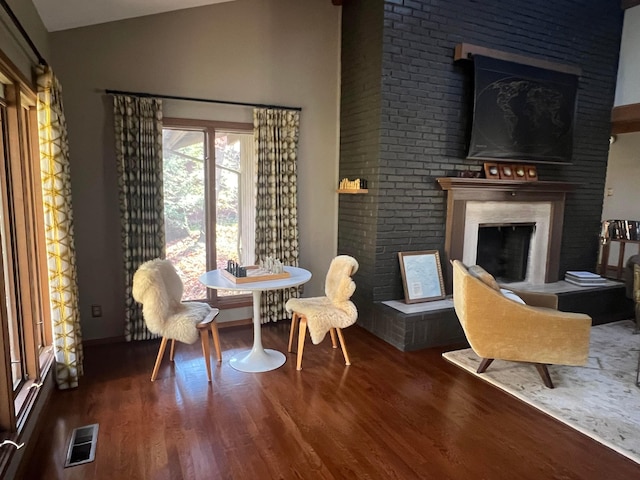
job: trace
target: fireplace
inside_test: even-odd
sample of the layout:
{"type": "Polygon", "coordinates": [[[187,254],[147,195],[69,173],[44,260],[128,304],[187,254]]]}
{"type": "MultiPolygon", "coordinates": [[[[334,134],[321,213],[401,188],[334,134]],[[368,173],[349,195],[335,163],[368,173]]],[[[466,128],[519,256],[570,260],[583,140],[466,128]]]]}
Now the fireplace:
{"type": "Polygon", "coordinates": [[[477,248],[476,263],[493,275],[499,282],[504,283],[526,281],[529,264],[529,253],[532,237],[535,231],[535,223],[513,223],[495,225],[479,224],[477,248]]]}
{"type": "MultiPolygon", "coordinates": [[[[542,284],[557,281],[559,276],[559,264],[565,197],[566,193],[573,189],[573,185],[565,182],[530,182],[461,178],[441,178],[437,181],[447,193],[447,216],[445,242],[445,255],[448,274],[447,283],[449,294],[451,290],[451,268],[448,260],[457,259],[468,265],[485,263],[485,268],[491,272],[492,264],[487,269],[486,249],[497,248],[483,245],[486,236],[498,237],[496,230],[484,232],[483,229],[517,229],[519,237],[498,240],[503,244],[509,242],[511,246],[501,245],[500,255],[514,255],[509,261],[507,277],[512,277],[517,269],[523,281],[530,284],[542,284]],[[519,249],[520,259],[515,253],[519,249]]],[[[519,281],[514,278],[508,278],[503,281],[519,281]]]]}

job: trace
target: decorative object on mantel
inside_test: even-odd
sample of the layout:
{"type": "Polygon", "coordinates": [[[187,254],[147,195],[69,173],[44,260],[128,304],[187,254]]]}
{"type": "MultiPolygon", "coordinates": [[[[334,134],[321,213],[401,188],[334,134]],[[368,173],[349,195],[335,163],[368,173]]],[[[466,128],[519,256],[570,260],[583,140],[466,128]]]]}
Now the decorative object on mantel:
{"type": "Polygon", "coordinates": [[[439,255],[438,250],[427,250],[429,251],[398,252],[405,296],[405,303],[414,303],[435,300],[439,300],[445,298],[445,291],[439,255]]]}
{"type": "Polygon", "coordinates": [[[339,193],[347,193],[351,194],[364,193],[368,192],[366,179],[360,179],[350,180],[345,177],[340,181],[338,190],[336,191],[339,193]]]}
{"type": "Polygon", "coordinates": [[[503,180],[534,181],[538,181],[537,170],[535,165],[514,164],[510,164],[498,162],[484,162],[484,169],[486,179],[503,180]]]}
{"type": "Polygon", "coordinates": [[[485,162],[484,164],[484,168],[485,176],[487,179],[500,179],[498,164],[494,162],[485,162]]]}
{"type": "Polygon", "coordinates": [[[513,167],[509,164],[500,164],[499,167],[499,175],[500,179],[514,180],[513,167]]]}
{"type": "Polygon", "coordinates": [[[461,178],[482,178],[482,172],[480,171],[465,170],[463,171],[458,172],[458,177],[461,178]]]}

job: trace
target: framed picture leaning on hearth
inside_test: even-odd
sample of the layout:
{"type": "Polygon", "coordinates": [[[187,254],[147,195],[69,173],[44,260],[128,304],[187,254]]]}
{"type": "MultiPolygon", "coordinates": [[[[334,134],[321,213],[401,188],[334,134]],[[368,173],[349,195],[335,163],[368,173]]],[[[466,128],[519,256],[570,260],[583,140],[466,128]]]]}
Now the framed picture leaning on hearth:
{"type": "Polygon", "coordinates": [[[445,292],[439,254],[438,250],[429,250],[427,251],[401,252],[398,253],[405,297],[405,303],[415,303],[441,299],[445,297],[445,292]]]}

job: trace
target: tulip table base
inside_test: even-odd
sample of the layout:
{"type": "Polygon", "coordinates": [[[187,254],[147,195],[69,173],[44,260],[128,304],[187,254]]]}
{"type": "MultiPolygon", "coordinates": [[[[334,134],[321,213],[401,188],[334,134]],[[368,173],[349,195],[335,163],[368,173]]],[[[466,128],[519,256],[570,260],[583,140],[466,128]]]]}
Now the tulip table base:
{"type": "Polygon", "coordinates": [[[241,352],[233,356],[230,360],[230,366],[239,371],[251,373],[258,372],[264,372],[274,370],[282,366],[286,361],[286,356],[282,353],[278,351],[270,349],[253,349],[241,352]]]}

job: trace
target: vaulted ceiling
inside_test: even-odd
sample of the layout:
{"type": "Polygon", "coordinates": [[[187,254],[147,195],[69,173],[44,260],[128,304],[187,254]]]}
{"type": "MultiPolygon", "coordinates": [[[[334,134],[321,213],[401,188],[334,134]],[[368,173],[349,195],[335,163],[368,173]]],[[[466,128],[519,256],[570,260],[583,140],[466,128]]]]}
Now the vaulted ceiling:
{"type": "MultiPolygon", "coordinates": [[[[49,32],[64,30],[103,23],[178,10],[219,3],[230,2],[236,0],[32,0],[40,16],[43,23],[49,32]]],[[[331,0],[333,5],[342,5],[343,0],[331,0]]]]}
{"type": "Polygon", "coordinates": [[[46,28],[50,32],[103,23],[137,17],[231,1],[236,0],[32,0],[46,28]]]}

